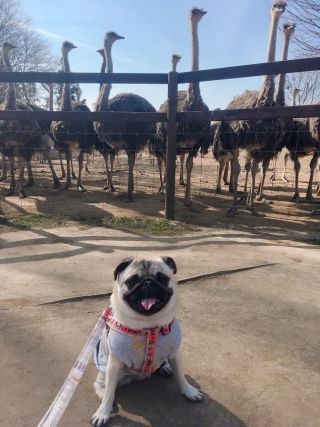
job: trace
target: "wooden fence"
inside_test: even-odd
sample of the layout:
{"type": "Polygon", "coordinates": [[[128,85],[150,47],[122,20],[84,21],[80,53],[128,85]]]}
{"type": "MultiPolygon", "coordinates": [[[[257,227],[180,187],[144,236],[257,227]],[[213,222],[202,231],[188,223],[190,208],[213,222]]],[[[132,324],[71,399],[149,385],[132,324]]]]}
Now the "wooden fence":
{"type": "Polygon", "coordinates": [[[150,74],[144,73],[114,73],[110,74],[94,73],[0,72],[0,82],[49,83],[100,83],[137,84],[166,84],[168,88],[168,113],[110,112],[88,112],[34,111],[12,111],[0,110],[0,120],[85,120],[112,122],[167,122],[167,155],[165,209],[166,218],[174,220],[175,208],[175,175],[176,153],[176,128],[177,122],[184,122],[208,120],[215,121],[223,120],[228,121],[250,119],[303,118],[320,116],[320,105],[312,105],[289,107],[280,107],[245,109],[219,110],[205,112],[177,112],[177,94],[179,84],[200,81],[213,81],[248,77],[320,70],[320,57],[240,66],[179,73],[175,72],[150,74]]]}

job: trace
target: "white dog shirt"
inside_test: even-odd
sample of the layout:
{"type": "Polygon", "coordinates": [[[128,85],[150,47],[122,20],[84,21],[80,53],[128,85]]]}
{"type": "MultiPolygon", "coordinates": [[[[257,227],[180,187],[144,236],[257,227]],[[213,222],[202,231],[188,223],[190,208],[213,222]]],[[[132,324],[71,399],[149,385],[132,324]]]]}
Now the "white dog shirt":
{"type": "Polygon", "coordinates": [[[151,373],[155,371],[163,365],[165,361],[171,358],[175,353],[179,347],[181,342],[181,332],[179,323],[176,319],[168,329],[168,333],[164,333],[162,328],[157,328],[148,330],[144,329],[135,334],[131,334],[129,329],[120,325],[122,330],[114,329],[112,324],[106,327],[97,345],[94,356],[94,360],[97,367],[101,372],[105,372],[109,353],[116,355],[130,370],[140,374],[151,373]],[[149,370],[145,371],[146,361],[151,348],[152,360],[149,360],[149,370]],[[150,331],[155,332],[154,347],[154,351],[152,351],[152,343],[150,340],[150,331]],[[123,329],[129,330],[129,333],[123,332],[123,329]]]}

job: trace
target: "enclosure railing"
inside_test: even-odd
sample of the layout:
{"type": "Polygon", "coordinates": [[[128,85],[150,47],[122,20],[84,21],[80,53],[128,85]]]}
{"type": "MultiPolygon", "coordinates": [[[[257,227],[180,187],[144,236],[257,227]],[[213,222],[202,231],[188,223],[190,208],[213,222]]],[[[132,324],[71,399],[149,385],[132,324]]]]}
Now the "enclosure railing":
{"type": "Polygon", "coordinates": [[[0,82],[35,83],[90,83],[141,84],[166,84],[168,88],[168,113],[157,112],[153,113],[125,112],[83,112],[41,111],[16,111],[0,110],[0,120],[79,120],[84,121],[88,120],[110,122],[167,122],[167,134],[165,216],[169,219],[174,219],[175,211],[175,177],[176,155],[176,128],[177,122],[203,121],[229,121],[238,120],[273,119],[280,118],[284,119],[295,118],[320,117],[320,105],[307,105],[301,106],[222,110],[218,110],[206,112],[177,112],[177,96],[179,84],[193,82],[214,81],[268,75],[312,71],[320,70],[320,57],[239,66],[180,73],[176,72],[146,74],[148,73],[114,73],[110,74],[94,73],[60,73],[38,72],[0,72],[0,82]]]}

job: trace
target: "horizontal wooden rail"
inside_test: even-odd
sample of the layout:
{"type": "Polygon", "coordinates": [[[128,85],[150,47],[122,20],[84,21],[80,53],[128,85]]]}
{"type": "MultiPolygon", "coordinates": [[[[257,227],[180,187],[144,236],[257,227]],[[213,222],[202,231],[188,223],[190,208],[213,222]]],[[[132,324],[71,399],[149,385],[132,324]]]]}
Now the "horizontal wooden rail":
{"type": "Polygon", "coordinates": [[[87,73],[39,72],[0,72],[0,82],[14,82],[37,83],[106,83],[137,84],[168,84],[168,74],[164,73],[114,73],[110,74],[96,73],[87,73]]]}
{"type": "Polygon", "coordinates": [[[197,71],[195,72],[183,72],[178,74],[178,83],[184,83],[202,81],[211,81],[258,76],[265,75],[274,75],[284,73],[290,73],[299,72],[320,70],[320,57],[310,58],[275,62],[271,63],[260,63],[256,64],[230,67],[197,71]]]}
{"type": "Polygon", "coordinates": [[[177,114],[177,122],[196,121],[219,121],[224,120],[224,121],[247,120],[258,120],[275,119],[279,118],[284,119],[297,118],[320,117],[320,104],[318,105],[311,105],[288,107],[274,107],[262,108],[223,110],[218,110],[207,112],[185,112],[177,114]]]}
{"type": "Polygon", "coordinates": [[[0,120],[26,120],[49,121],[71,121],[75,120],[86,121],[103,121],[112,123],[119,122],[167,122],[167,117],[166,113],[154,112],[99,112],[71,112],[53,111],[55,112],[47,111],[10,111],[6,110],[2,111],[0,109],[0,120]]]}
{"type": "MultiPolygon", "coordinates": [[[[168,84],[168,74],[164,73],[114,73],[110,74],[96,73],[82,73],[28,72],[0,72],[0,82],[50,83],[110,83],[133,84],[168,84]]],[[[185,83],[199,81],[211,81],[267,75],[320,70],[320,57],[283,61],[271,63],[263,63],[214,69],[204,70],[193,72],[188,72],[178,73],[178,83],[185,83]]]]}
{"type": "MultiPolygon", "coordinates": [[[[35,111],[16,111],[0,110],[0,120],[19,120],[58,121],[62,120],[67,121],[73,120],[90,121],[104,121],[112,123],[129,122],[167,122],[167,114],[158,112],[87,112],[35,111]]],[[[297,118],[320,117],[320,104],[318,105],[312,105],[285,107],[254,108],[250,109],[218,110],[206,112],[187,112],[177,113],[177,122],[208,121],[230,121],[239,120],[274,119],[279,118],[284,119],[297,118]]]]}

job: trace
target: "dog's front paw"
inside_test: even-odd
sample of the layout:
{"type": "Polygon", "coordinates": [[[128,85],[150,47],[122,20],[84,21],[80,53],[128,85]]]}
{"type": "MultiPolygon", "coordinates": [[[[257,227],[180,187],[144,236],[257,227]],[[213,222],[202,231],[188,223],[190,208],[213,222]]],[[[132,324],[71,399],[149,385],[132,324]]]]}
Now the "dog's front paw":
{"type": "Polygon", "coordinates": [[[196,402],[202,402],[204,397],[203,398],[203,393],[198,389],[189,384],[184,387],[181,390],[182,393],[188,400],[196,402]]]}
{"type": "Polygon", "coordinates": [[[103,411],[99,408],[93,416],[91,420],[91,425],[95,427],[102,427],[106,426],[110,418],[111,412],[112,411],[109,412],[103,411]]]}

